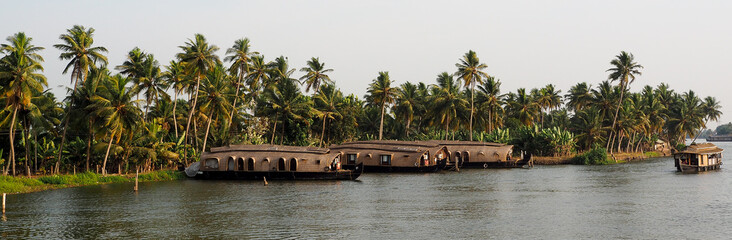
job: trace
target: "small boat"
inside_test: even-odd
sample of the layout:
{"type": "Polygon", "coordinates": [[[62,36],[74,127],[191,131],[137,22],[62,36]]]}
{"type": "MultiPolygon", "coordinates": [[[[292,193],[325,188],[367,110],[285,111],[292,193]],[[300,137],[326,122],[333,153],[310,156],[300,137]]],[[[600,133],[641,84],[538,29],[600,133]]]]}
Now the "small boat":
{"type": "Polygon", "coordinates": [[[275,180],[279,179],[294,180],[356,180],[363,171],[363,165],[356,166],[351,170],[341,169],[341,154],[324,148],[274,145],[235,145],[231,146],[213,148],[208,152],[201,153],[201,161],[191,164],[186,170],[186,174],[190,177],[205,179],[234,179],[253,180],[270,179],[275,180]]]}
{"type": "Polygon", "coordinates": [[[684,150],[674,153],[675,166],[679,172],[686,173],[693,173],[711,170],[715,170],[720,168],[722,164],[722,155],[723,149],[722,149],[711,143],[703,143],[699,144],[693,143],[684,149],[684,150]]]}
{"type": "Polygon", "coordinates": [[[375,140],[373,141],[361,141],[349,142],[338,145],[334,145],[330,147],[331,151],[339,153],[346,159],[344,165],[344,169],[352,169],[358,166],[357,164],[363,164],[363,170],[366,172],[437,172],[444,168],[448,159],[447,148],[434,143],[424,142],[384,140],[375,140]]]}
{"type": "Polygon", "coordinates": [[[470,168],[516,168],[529,167],[533,166],[531,155],[525,154],[518,158],[512,158],[513,145],[486,142],[468,141],[433,140],[428,142],[436,143],[441,146],[445,146],[449,151],[450,160],[448,162],[447,167],[470,168]]]}

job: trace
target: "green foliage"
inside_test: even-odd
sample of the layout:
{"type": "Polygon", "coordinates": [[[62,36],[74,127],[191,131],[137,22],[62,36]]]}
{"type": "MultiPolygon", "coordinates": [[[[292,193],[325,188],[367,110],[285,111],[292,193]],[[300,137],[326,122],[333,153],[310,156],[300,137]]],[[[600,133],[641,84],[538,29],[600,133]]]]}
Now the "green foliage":
{"type": "Polygon", "coordinates": [[[732,122],[729,122],[729,123],[718,126],[715,131],[717,135],[728,135],[732,134],[732,122]]]}
{"type": "Polygon", "coordinates": [[[604,165],[610,163],[607,154],[607,150],[604,148],[595,148],[571,159],[571,163],[579,165],[604,165]]]}
{"type": "Polygon", "coordinates": [[[574,151],[575,141],[574,136],[571,132],[554,127],[553,128],[541,129],[537,126],[530,127],[526,126],[517,129],[511,139],[510,143],[519,149],[527,152],[533,155],[544,156],[562,156],[567,155],[574,151]]]}
{"type": "Polygon", "coordinates": [[[510,130],[508,129],[504,129],[498,128],[494,130],[491,133],[483,135],[483,133],[481,133],[482,138],[481,136],[482,141],[487,142],[493,142],[498,143],[507,144],[511,141],[510,130]]]}
{"type": "MultiPolygon", "coordinates": [[[[179,180],[186,179],[186,177],[184,173],[179,171],[168,170],[165,170],[161,171],[157,171],[149,173],[139,175],[139,180],[142,181],[156,181],[175,180],[179,180]]],[[[133,176],[131,180],[135,180],[133,176]]]]}

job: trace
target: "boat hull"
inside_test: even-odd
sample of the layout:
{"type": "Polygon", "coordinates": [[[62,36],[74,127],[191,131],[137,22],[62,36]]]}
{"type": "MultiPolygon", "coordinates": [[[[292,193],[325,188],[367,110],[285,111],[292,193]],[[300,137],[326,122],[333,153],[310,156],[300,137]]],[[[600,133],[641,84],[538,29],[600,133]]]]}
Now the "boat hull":
{"type": "Polygon", "coordinates": [[[706,166],[702,166],[690,165],[680,164],[676,167],[678,172],[687,173],[695,173],[709,171],[716,170],[720,169],[721,165],[721,164],[712,165],[706,166]]]}
{"type": "Polygon", "coordinates": [[[199,171],[193,178],[200,179],[214,179],[237,180],[261,180],[265,178],[268,180],[355,180],[362,174],[364,169],[362,164],[358,164],[353,170],[345,170],[321,172],[309,172],[287,171],[269,171],[265,172],[255,171],[199,171]]]}
{"type": "Polygon", "coordinates": [[[462,168],[480,169],[497,168],[522,168],[529,165],[529,161],[506,161],[504,162],[463,162],[463,164],[459,167],[462,168]]]}
{"type": "MultiPolygon", "coordinates": [[[[434,165],[428,166],[395,166],[373,165],[363,165],[363,172],[382,173],[397,172],[401,172],[410,173],[408,172],[420,173],[437,172],[444,168],[447,162],[443,160],[437,162],[439,163],[434,165]]],[[[344,169],[351,169],[355,167],[354,165],[344,165],[344,169]]]]}

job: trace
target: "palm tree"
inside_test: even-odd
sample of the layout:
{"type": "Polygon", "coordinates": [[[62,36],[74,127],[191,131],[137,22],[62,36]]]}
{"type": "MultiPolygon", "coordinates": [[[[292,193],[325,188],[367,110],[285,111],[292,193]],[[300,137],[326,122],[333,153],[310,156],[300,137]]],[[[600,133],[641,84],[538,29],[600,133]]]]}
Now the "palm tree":
{"type": "Polygon", "coordinates": [[[406,119],[406,127],[405,131],[406,137],[409,137],[409,133],[411,124],[414,119],[415,113],[421,107],[419,102],[419,98],[417,90],[417,85],[411,83],[411,82],[407,82],[403,84],[402,83],[401,87],[396,89],[396,100],[394,108],[395,115],[402,119],[406,119]]]}
{"type": "Polygon", "coordinates": [[[445,140],[447,140],[449,135],[450,126],[453,121],[457,119],[459,114],[467,107],[467,101],[460,96],[459,85],[459,81],[455,81],[452,75],[448,74],[446,71],[437,76],[437,85],[432,86],[432,93],[430,100],[429,110],[432,121],[435,125],[442,125],[445,129],[445,140]]]}
{"type": "Polygon", "coordinates": [[[487,111],[488,134],[496,127],[500,127],[502,121],[500,121],[500,113],[504,111],[501,106],[506,103],[503,100],[503,95],[500,94],[500,87],[501,83],[499,79],[495,79],[494,77],[488,77],[483,85],[479,86],[478,101],[479,108],[487,111]]]}
{"type": "Polygon", "coordinates": [[[595,108],[589,107],[591,108],[586,108],[576,113],[576,115],[573,119],[574,132],[578,132],[577,138],[578,144],[585,149],[591,149],[595,143],[603,141],[603,136],[607,128],[603,126],[603,118],[599,110],[595,108]]]}
{"type": "Polygon", "coordinates": [[[5,99],[6,107],[12,109],[12,117],[9,124],[10,128],[9,134],[10,146],[10,159],[12,166],[13,175],[15,175],[15,152],[14,141],[15,135],[14,128],[17,122],[15,122],[18,110],[27,109],[31,107],[31,100],[35,94],[41,93],[47,84],[45,76],[40,73],[43,69],[40,63],[44,59],[37,53],[45,48],[31,45],[32,38],[26,36],[22,31],[7,38],[8,44],[4,44],[0,45],[5,56],[0,61],[0,79],[4,79],[2,82],[2,97],[5,99]]]}
{"type": "Polygon", "coordinates": [[[311,104],[305,96],[303,96],[298,87],[295,80],[286,78],[276,84],[266,88],[261,96],[258,100],[256,109],[258,115],[270,117],[274,115],[272,119],[273,126],[271,143],[274,144],[274,139],[277,128],[277,121],[283,122],[282,131],[280,142],[284,141],[285,124],[289,121],[304,121],[312,111],[311,104]]]}
{"type": "Polygon", "coordinates": [[[114,68],[122,74],[127,76],[136,86],[140,81],[136,78],[142,77],[144,73],[144,64],[147,54],[137,47],[134,47],[128,54],[127,59],[120,65],[114,68]]]}
{"type": "Polygon", "coordinates": [[[381,107],[381,118],[379,128],[379,140],[382,140],[383,136],[383,123],[385,111],[387,105],[392,103],[396,94],[396,89],[391,87],[391,80],[387,71],[379,72],[379,76],[371,82],[367,91],[368,93],[367,99],[372,105],[381,107]]]}
{"type": "MultiPolygon", "coordinates": [[[[86,80],[89,70],[94,67],[96,63],[107,65],[107,57],[102,54],[108,52],[106,48],[101,46],[92,47],[94,40],[93,38],[94,28],[87,29],[80,25],[74,25],[71,29],[67,29],[67,33],[60,35],[59,39],[64,43],[54,45],[54,47],[62,51],[59,57],[62,60],[70,60],[63,72],[65,75],[71,67],[71,82],[73,86],[72,92],[75,92],[78,85],[82,82],[86,80]]],[[[56,167],[57,169],[60,162],[63,151],[69,119],[65,117],[63,131],[58,153],[56,167]]],[[[72,101],[68,106],[74,105],[72,101]]],[[[67,109],[67,117],[70,109],[67,109]]]]}
{"type": "Polygon", "coordinates": [[[230,127],[234,113],[236,112],[236,104],[239,97],[239,92],[241,87],[241,83],[244,77],[248,75],[250,68],[251,57],[260,53],[256,52],[252,52],[250,48],[250,42],[248,38],[239,39],[234,42],[234,45],[226,50],[227,55],[224,59],[224,61],[233,62],[229,69],[230,73],[239,77],[235,86],[236,90],[232,106],[232,110],[229,117],[229,127],[230,127]]]}
{"type": "Polygon", "coordinates": [[[324,64],[319,62],[319,58],[312,57],[306,64],[309,66],[300,69],[301,72],[306,72],[306,74],[300,78],[301,84],[307,84],[306,89],[307,93],[311,88],[317,93],[319,89],[322,82],[329,83],[333,83],[330,78],[326,73],[334,71],[331,69],[325,69],[324,64]]]}
{"type": "Polygon", "coordinates": [[[483,79],[488,78],[488,74],[483,71],[487,66],[486,64],[480,63],[479,59],[474,51],[470,50],[463,57],[456,65],[458,69],[455,74],[458,78],[462,79],[465,83],[465,87],[470,86],[471,90],[471,111],[469,123],[469,137],[471,142],[473,139],[473,117],[475,108],[474,107],[474,91],[476,83],[481,84],[483,83],[483,79]]]}
{"type": "Polygon", "coordinates": [[[214,45],[210,45],[202,34],[195,34],[194,39],[189,39],[184,46],[180,46],[178,47],[184,51],[176,55],[180,62],[185,62],[186,72],[195,76],[196,82],[195,88],[193,90],[194,93],[192,106],[190,111],[186,125],[185,136],[190,139],[190,124],[196,108],[198,98],[200,83],[201,80],[207,71],[211,68],[220,63],[218,56],[214,54],[219,48],[214,45]]]}
{"type": "Polygon", "coordinates": [[[208,112],[208,121],[204,138],[202,152],[206,150],[207,141],[210,128],[213,119],[216,118],[218,119],[229,116],[229,109],[233,107],[228,100],[226,92],[228,91],[227,85],[231,82],[226,78],[228,77],[224,71],[222,65],[216,65],[204,79],[204,82],[200,91],[200,96],[202,103],[200,110],[203,112],[208,112]]]}
{"type": "Polygon", "coordinates": [[[183,64],[175,61],[171,61],[168,66],[165,67],[167,71],[163,73],[163,77],[169,86],[173,87],[174,94],[172,114],[173,122],[175,132],[176,140],[178,137],[178,128],[176,112],[177,108],[178,98],[179,93],[184,89],[187,84],[187,78],[185,74],[183,64]]]}
{"type": "Polygon", "coordinates": [[[134,92],[132,89],[126,86],[131,80],[120,75],[115,75],[105,82],[99,91],[98,95],[92,98],[93,103],[89,108],[94,109],[94,113],[102,118],[102,126],[106,128],[109,132],[109,140],[102,166],[102,173],[107,174],[106,165],[112,143],[117,136],[118,140],[124,132],[131,129],[139,124],[142,120],[141,116],[142,112],[137,106],[139,100],[133,100],[134,92]]]}
{"type": "MultiPolygon", "coordinates": [[[[701,113],[704,117],[704,121],[701,127],[705,128],[709,120],[718,121],[722,113],[721,110],[721,106],[717,100],[711,96],[706,97],[701,105],[701,113]]],[[[693,141],[695,141],[698,137],[702,129],[700,129],[698,134],[695,137],[693,141]]]]}
{"type": "Polygon", "coordinates": [[[266,88],[274,87],[278,85],[281,81],[298,81],[290,76],[297,70],[293,68],[291,70],[289,67],[288,60],[285,56],[280,56],[270,63],[268,63],[270,69],[268,72],[269,77],[265,79],[269,80],[264,84],[266,88]]]}
{"type": "MultiPolygon", "coordinates": [[[[88,121],[88,128],[89,132],[87,144],[86,162],[85,166],[86,171],[90,171],[89,165],[91,156],[92,143],[94,139],[95,125],[94,123],[99,120],[99,116],[96,116],[91,106],[93,103],[93,98],[98,95],[99,85],[108,80],[110,74],[105,65],[104,67],[94,68],[90,72],[90,77],[78,88],[76,92],[72,92],[70,99],[76,105],[71,107],[80,110],[80,115],[85,116],[88,121]]],[[[83,119],[85,117],[79,117],[83,119]]]]}
{"type": "Polygon", "coordinates": [[[590,105],[592,101],[591,86],[586,83],[587,82],[582,82],[575,85],[571,87],[567,95],[564,96],[567,101],[567,108],[575,112],[579,112],[583,110],[590,105]]]}
{"type": "Polygon", "coordinates": [[[326,122],[334,120],[339,119],[343,116],[338,112],[337,105],[337,101],[343,97],[341,91],[335,89],[335,85],[326,83],[326,84],[320,87],[318,93],[313,98],[314,105],[318,115],[322,116],[322,127],[320,139],[319,146],[323,146],[326,126],[326,122]]]}
{"type": "Polygon", "coordinates": [[[626,90],[626,87],[634,81],[637,75],[641,75],[640,69],[644,67],[636,62],[635,62],[633,54],[623,51],[618,55],[610,63],[613,67],[605,71],[610,72],[608,79],[612,81],[619,81],[620,93],[620,98],[619,98],[611,130],[614,131],[618,114],[622,104],[623,98],[623,94],[626,90]]]}
{"type": "Polygon", "coordinates": [[[252,57],[251,64],[249,72],[246,77],[246,82],[249,87],[251,99],[256,99],[259,92],[262,84],[269,81],[269,75],[272,70],[270,65],[264,61],[264,56],[258,55],[252,57]]]}
{"type": "Polygon", "coordinates": [[[143,120],[146,120],[151,105],[155,100],[156,106],[161,98],[167,99],[170,97],[166,92],[169,86],[167,82],[163,80],[159,64],[152,54],[146,54],[142,64],[141,74],[136,78],[137,80],[136,88],[133,90],[136,92],[142,92],[146,103],[145,110],[143,116],[143,120]]]}
{"type": "Polygon", "coordinates": [[[507,101],[509,110],[522,124],[526,126],[530,126],[534,125],[534,117],[538,111],[539,107],[538,103],[531,98],[524,88],[519,88],[516,93],[510,93],[507,101]]]}

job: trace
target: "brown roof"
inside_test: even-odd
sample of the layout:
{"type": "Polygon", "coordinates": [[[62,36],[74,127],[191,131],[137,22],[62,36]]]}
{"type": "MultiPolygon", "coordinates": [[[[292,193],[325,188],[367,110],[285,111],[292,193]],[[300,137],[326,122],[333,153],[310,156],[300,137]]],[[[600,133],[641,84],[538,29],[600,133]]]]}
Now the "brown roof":
{"type": "Polygon", "coordinates": [[[210,151],[211,153],[232,151],[247,151],[251,152],[268,151],[288,152],[311,153],[316,153],[321,154],[328,153],[330,149],[305,146],[290,146],[278,145],[264,144],[262,145],[235,145],[220,147],[211,148],[210,151]]]}
{"type": "Polygon", "coordinates": [[[688,146],[683,150],[678,153],[700,154],[703,154],[720,153],[724,150],[711,143],[701,143],[699,144],[693,144],[688,146]]]}
{"type": "Polygon", "coordinates": [[[430,140],[426,142],[431,142],[436,143],[440,145],[453,146],[457,145],[462,146],[507,146],[504,144],[489,142],[468,141],[460,141],[440,140],[430,140]]]}
{"type": "Polygon", "coordinates": [[[429,142],[407,141],[385,140],[371,140],[367,141],[361,141],[349,142],[343,143],[339,145],[333,145],[329,147],[334,150],[346,148],[367,149],[382,150],[400,152],[420,152],[425,151],[425,148],[432,148],[439,147],[438,143],[429,142]]]}

